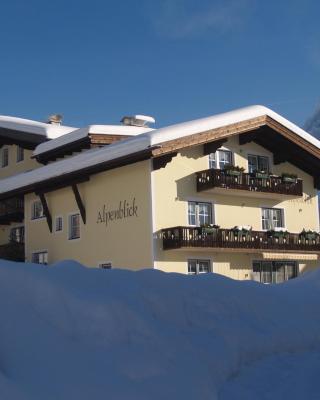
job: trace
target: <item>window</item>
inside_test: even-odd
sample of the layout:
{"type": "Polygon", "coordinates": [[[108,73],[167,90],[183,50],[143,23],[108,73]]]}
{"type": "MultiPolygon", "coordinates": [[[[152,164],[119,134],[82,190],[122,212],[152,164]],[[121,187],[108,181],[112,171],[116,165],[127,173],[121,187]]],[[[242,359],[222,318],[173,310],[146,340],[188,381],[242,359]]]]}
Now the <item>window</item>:
{"type": "Polygon", "coordinates": [[[248,169],[249,173],[253,173],[259,171],[264,171],[267,173],[269,173],[269,161],[268,157],[255,155],[248,155],[248,169]]]}
{"type": "Polygon", "coordinates": [[[210,203],[198,202],[188,202],[188,221],[189,225],[200,226],[213,223],[212,222],[212,204],[210,203]]]}
{"type": "Polygon", "coordinates": [[[63,218],[61,216],[57,216],[59,217],[56,217],[55,222],[55,232],[59,232],[63,230],[63,218]]]}
{"type": "Polygon", "coordinates": [[[74,214],[69,216],[69,240],[80,238],[80,214],[74,214]]]}
{"type": "Polygon", "coordinates": [[[8,166],[9,162],[9,152],[8,148],[3,148],[1,154],[1,167],[3,168],[7,166],[8,166]]]}
{"type": "Polygon", "coordinates": [[[11,228],[10,233],[10,242],[19,243],[24,243],[24,227],[22,226],[18,227],[11,228]]]}
{"type": "Polygon", "coordinates": [[[193,260],[188,260],[188,274],[190,275],[194,275],[198,274],[207,273],[211,272],[210,267],[210,260],[199,260],[191,259],[193,260]]]}
{"type": "Polygon", "coordinates": [[[112,267],[112,263],[110,262],[104,262],[106,263],[101,263],[99,264],[99,268],[106,269],[111,269],[112,267]]]}
{"type": "Polygon", "coordinates": [[[18,146],[17,149],[17,162],[20,162],[24,160],[24,149],[22,147],[18,146]]]}
{"type": "Polygon", "coordinates": [[[219,150],[215,153],[211,153],[209,156],[209,168],[211,168],[224,169],[226,165],[232,165],[233,163],[232,156],[232,152],[227,150],[219,150]]]}
{"type": "Polygon", "coordinates": [[[284,213],[283,209],[269,208],[262,208],[262,229],[265,230],[273,230],[276,228],[284,228],[284,213]]]}
{"type": "Polygon", "coordinates": [[[296,261],[253,261],[253,279],[259,282],[266,283],[280,283],[288,280],[297,277],[298,273],[298,269],[296,261]]]}
{"type": "Polygon", "coordinates": [[[40,252],[36,252],[32,254],[32,262],[35,263],[39,264],[43,264],[47,265],[48,263],[48,252],[46,251],[42,251],[40,252]]]}
{"type": "Polygon", "coordinates": [[[39,200],[32,202],[31,219],[38,219],[43,217],[44,216],[43,209],[41,201],[37,201],[39,200]]]}

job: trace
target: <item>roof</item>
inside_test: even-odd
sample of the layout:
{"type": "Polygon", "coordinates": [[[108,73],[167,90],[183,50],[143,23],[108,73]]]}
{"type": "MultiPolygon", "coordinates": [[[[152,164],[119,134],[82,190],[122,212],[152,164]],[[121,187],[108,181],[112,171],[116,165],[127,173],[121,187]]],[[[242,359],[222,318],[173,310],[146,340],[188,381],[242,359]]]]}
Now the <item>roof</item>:
{"type": "Polygon", "coordinates": [[[133,136],[153,130],[152,128],[146,127],[129,126],[121,125],[90,125],[80,129],[74,130],[74,131],[47,142],[42,143],[36,147],[33,153],[34,156],[36,156],[49,152],[67,145],[80,140],[87,137],[91,134],[123,136],[133,136]]]}
{"type": "Polygon", "coordinates": [[[13,131],[17,131],[37,135],[41,135],[47,138],[52,139],[60,136],[75,130],[76,128],[74,127],[44,123],[32,120],[14,117],[10,116],[6,116],[0,115],[0,128],[8,129],[13,131]]]}
{"type": "MultiPolygon", "coordinates": [[[[316,158],[320,161],[320,142],[315,138],[297,126],[266,107],[260,106],[252,106],[209,117],[178,124],[139,134],[134,137],[123,140],[101,148],[95,148],[69,158],[58,161],[31,171],[16,175],[6,179],[1,180],[0,191],[0,195],[2,198],[11,194],[18,190],[22,192],[41,182],[46,182],[64,176],[75,174],[80,177],[83,171],[101,165],[108,169],[108,163],[137,154],[150,151],[155,148],[161,147],[163,143],[177,139],[185,138],[191,135],[225,127],[228,132],[228,126],[253,119],[259,117],[268,116],[297,135],[301,139],[312,145],[319,156],[316,158]]],[[[212,136],[211,140],[215,140],[212,136]]]]}

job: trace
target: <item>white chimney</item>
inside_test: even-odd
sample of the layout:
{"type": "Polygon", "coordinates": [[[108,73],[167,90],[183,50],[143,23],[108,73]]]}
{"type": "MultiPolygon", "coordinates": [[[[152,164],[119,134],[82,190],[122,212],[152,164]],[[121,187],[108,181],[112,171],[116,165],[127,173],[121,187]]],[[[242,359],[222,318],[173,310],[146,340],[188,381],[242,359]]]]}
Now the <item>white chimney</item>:
{"type": "Polygon", "coordinates": [[[148,127],[149,122],[150,123],[154,124],[155,123],[155,119],[153,117],[144,115],[134,115],[132,116],[124,116],[121,120],[122,123],[127,126],[133,126],[144,127],[148,127]]]}

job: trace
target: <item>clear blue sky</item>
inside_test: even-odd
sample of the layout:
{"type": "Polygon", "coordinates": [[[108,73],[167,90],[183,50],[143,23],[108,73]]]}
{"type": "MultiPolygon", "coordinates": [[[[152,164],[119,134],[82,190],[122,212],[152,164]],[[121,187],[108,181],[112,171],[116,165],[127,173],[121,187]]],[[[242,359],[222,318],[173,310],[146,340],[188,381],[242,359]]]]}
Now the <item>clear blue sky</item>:
{"type": "Polygon", "coordinates": [[[159,126],[209,115],[252,104],[265,104],[300,125],[312,114],[320,100],[320,2],[316,0],[268,0],[195,0],[130,0],[105,1],[57,0],[10,0],[1,3],[0,45],[0,114],[19,116],[43,121],[50,113],[63,113],[65,124],[80,125],[118,122],[123,114],[142,113],[154,116],[159,126]]]}

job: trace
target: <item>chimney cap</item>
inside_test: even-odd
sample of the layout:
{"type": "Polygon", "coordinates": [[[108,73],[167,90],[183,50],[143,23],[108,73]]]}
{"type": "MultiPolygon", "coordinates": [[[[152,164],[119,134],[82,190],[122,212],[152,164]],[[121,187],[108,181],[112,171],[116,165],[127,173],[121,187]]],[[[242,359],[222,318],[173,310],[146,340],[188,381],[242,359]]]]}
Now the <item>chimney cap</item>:
{"type": "Polygon", "coordinates": [[[129,116],[125,116],[121,119],[120,123],[121,121],[124,125],[131,126],[147,127],[149,123],[155,124],[155,120],[153,117],[145,115],[139,114],[135,114],[137,115],[129,116]]]}
{"type": "Polygon", "coordinates": [[[47,123],[55,125],[61,125],[63,117],[61,114],[53,114],[49,116],[48,119],[47,123]]]}

